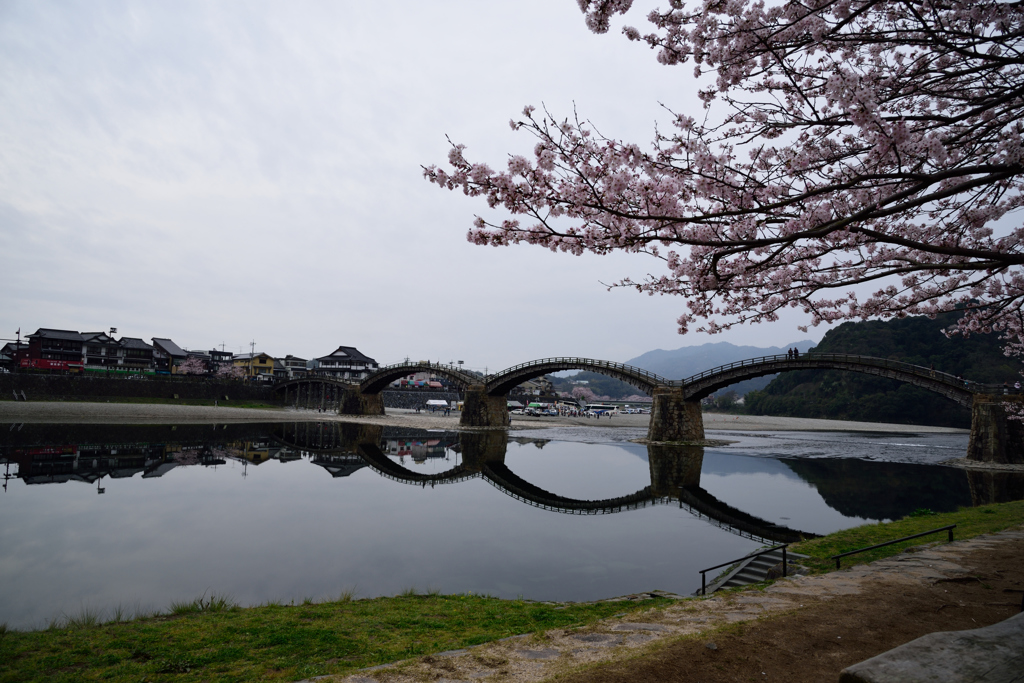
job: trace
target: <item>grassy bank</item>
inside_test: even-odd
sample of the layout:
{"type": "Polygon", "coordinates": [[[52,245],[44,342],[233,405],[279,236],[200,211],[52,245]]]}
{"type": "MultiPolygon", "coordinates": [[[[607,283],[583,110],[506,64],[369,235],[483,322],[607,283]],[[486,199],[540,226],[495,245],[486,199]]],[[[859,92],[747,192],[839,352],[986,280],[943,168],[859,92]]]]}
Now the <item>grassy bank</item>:
{"type": "Polygon", "coordinates": [[[172,606],[172,614],[118,623],[99,624],[96,615],[81,615],[45,630],[32,632],[0,631],[0,682],[101,680],[108,681],[293,681],[318,675],[350,673],[359,669],[419,655],[465,647],[514,635],[583,625],[616,614],[647,608],[663,601],[552,605],[468,595],[405,595],[397,597],[300,604],[289,606],[273,605],[241,609],[224,600],[210,599],[172,606]]]}
{"type": "MultiPolygon", "coordinates": [[[[898,521],[866,525],[841,531],[822,537],[790,546],[792,551],[808,555],[811,559],[803,563],[816,572],[825,572],[835,569],[835,562],[830,557],[842,553],[882,543],[956,523],[953,539],[962,540],[1024,524],[1024,500],[1014,502],[967,508],[948,513],[933,513],[925,509],[898,521]]],[[[842,566],[847,567],[897,555],[909,547],[938,542],[946,542],[946,531],[934,535],[916,539],[847,557],[842,559],[842,566]]]]}

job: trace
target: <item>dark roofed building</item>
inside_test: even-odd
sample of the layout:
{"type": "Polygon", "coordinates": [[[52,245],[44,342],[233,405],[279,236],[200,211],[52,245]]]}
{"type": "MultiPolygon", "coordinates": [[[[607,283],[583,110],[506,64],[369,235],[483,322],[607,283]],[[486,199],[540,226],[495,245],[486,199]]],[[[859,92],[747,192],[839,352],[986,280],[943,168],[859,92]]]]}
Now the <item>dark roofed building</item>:
{"type": "Polygon", "coordinates": [[[375,360],[361,353],[354,347],[339,346],[334,352],[328,355],[314,360],[314,370],[316,374],[329,376],[339,379],[362,380],[371,373],[376,371],[379,367],[375,360]]]}
{"type": "Polygon", "coordinates": [[[152,346],[146,343],[141,339],[136,338],[122,337],[119,342],[120,348],[121,367],[129,369],[145,370],[152,369],[153,365],[154,350],[152,346]]]}
{"type": "Polygon", "coordinates": [[[307,360],[302,358],[296,357],[292,355],[286,355],[283,359],[278,359],[285,368],[288,379],[301,378],[307,374],[307,360]]]}
{"type": "Polygon", "coordinates": [[[103,332],[82,332],[85,342],[85,367],[106,367],[118,365],[120,345],[115,339],[103,332]]]}
{"type": "Polygon", "coordinates": [[[16,341],[6,343],[0,351],[0,367],[10,371],[16,368],[18,364],[19,358],[22,354],[27,354],[28,346],[27,342],[21,342],[16,341]]]}
{"type": "Polygon", "coordinates": [[[170,339],[162,338],[152,338],[153,362],[156,370],[162,372],[174,372],[174,368],[186,359],[188,354],[170,339]]]}
{"type": "Polygon", "coordinates": [[[40,328],[33,334],[27,336],[28,344],[28,357],[32,359],[39,359],[56,361],[68,363],[82,363],[85,340],[82,334],[76,331],[40,328]]]}
{"type": "Polygon", "coordinates": [[[231,364],[233,359],[233,353],[222,350],[212,349],[209,352],[211,362],[218,365],[227,364],[231,364]]]}

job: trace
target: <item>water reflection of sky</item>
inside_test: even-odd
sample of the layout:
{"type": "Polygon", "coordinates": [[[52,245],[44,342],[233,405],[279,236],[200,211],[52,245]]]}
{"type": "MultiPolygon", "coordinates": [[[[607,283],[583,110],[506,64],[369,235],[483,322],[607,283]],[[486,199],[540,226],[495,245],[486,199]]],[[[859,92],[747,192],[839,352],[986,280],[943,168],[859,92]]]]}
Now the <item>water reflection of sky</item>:
{"type": "MultiPolygon", "coordinates": [[[[453,484],[409,486],[384,477],[368,466],[353,468],[348,476],[333,477],[308,456],[289,461],[269,460],[256,465],[231,459],[215,467],[177,466],[154,478],[102,479],[105,495],[97,496],[96,485],[78,482],[29,486],[15,479],[0,497],[0,582],[13,589],[0,592],[0,619],[13,627],[39,626],[62,612],[73,615],[84,606],[108,610],[116,605],[156,609],[209,592],[229,594],[243,604],[331,597],[353,587],[362,596],[394,594],[410,587],[556,600],[588,600],[659,588],[689,593],[699,585],[699,569],[743,555],[761,544],[712,525],[672,503],[607,515],[563,515],[526,504],[479,477],[453,484]]],[[[744,512],[792,528],[821,533],[906,510],[971,499],[962,471],[912,464],[914,452],[926,463],[957,444],[946,435],[898,436],[781,433],[740,435],[735,445],[705,450],[699,484],[709,495],[744,512]],[[815,455],[830,449],[842,457],[825,459],[815,455]],[[884,453],[895,453],[896,463],[878,462],[884,453]]],[[[562,497],[592,500],[625,496],[652,485],[647,447],[621,439],[624,430],[582,429],[518,432],[505,454],[505,467],[530,484],[562,497]]],[[[391,460],[421,474],[440,474],[463,462],[461,450],[428,433],[417,443],[380,444],[391,460]]]]}

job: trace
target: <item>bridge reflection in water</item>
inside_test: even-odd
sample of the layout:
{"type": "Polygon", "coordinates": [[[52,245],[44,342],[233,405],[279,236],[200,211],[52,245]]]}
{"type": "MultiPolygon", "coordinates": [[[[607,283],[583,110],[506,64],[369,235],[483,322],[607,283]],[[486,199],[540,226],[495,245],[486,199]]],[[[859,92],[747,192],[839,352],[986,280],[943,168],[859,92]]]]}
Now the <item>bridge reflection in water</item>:
{"type": "MultiPolygon", "coordinates": [[[[180,465],[218,465],[228,458],[256,465],[271,459],[287,461],[305,457],[337,479],[368,467],[391,481],[423,487],[453,484],[479,478],[509,496],[534,507],[565,514],[584,515],[614,514],[659,505],[675,505],[728,531],[747,538],[771,542],[792,542],[815,534],[775,524],[726,504],[700,485],[705,453],[703,446],[647,443],[646,448],[650,485],[612,498],[580,499],[549,491],[522,477],[506,464],[509,436],[503,429],[472,432],[436,432],[330,421],[255,425],[185,426],[28,425],[23,431],[0,433],[0,463],[8,463],[4,481],[15,477],[30,485],[78,481],[98,484],[102,478],[129,478],[141,472],[144,479],[159,477],[180,465]],[[460,462],[443,472],[427,473],[407,468],[392,456],[403,456],[419,462],[451,452],[458,453],[460,462]],[[9,474],[10,465],[17,465],[16,475],[9,474]]],[[[786,468],[816,488],[828,505],[847,516],[868,519],[895,518],[913,511],[907,500],[920,500],[922,492],[907,496],[919,476],[907,470],[916,466],[845,459],[799,459],[786,460],[786,468]]],[[[926,487],[943,489],[937,496],[954,505],[978,505],[1024,498],[1024,477],[1007,473],[948,470],[940,482],[931,475],[926,487]]]]}
{"type": "MultiPolygon", "coordinates": [[[[580,499],[551,492],[519,475],[505,463],[510,438],[505,431],[437,432],[331,421],[261,424],[207,425],[17,425],[0,432],[0,460],[5,491],[10,480],[19,479],[29,486],[81,481],[102,486],[102,479],[160,478],[179,466],[225,464],[225,458],[254,465],[273,460],[287,462],[304,458],[340,479],[367,467],[388,480],[420,487],[453,484],[479,478],[514,499],[544,510],[573,515],[613,514],[660,505],[675,505],[728,531],[747,538],[773,542],[795,541],[815,534],[775,524],[725,503],[700,484],[705,460],[704,447],[653,443],[634,447],[645,449],[650,483],[641,489],[611,498],[580,499]],[[438,462],[456,452],[458,463],[442,472],[426,473],[405,467],[403,460],[438,462]]],[[[796,458],[781,458],[785,469],[816,490],[828,506],[851,519],[895,519],[924,506],[939,510],[1024,499],[1024,474],[930,467],[896,462],[873,462],[852,458],[796,458]]]]}
{"type": "Polygon", "coordinates": [[[396,481],[420,486],[452,484],[479,477],[516,500],[547,510],[569,514],[612,514],[657,505],[676,505],[732,533],[755,540],[775,542],[793,542],[817,535],[789,528],[752,516],[721,501],[700,487],[700,475],[705,449],[695,446],[647,445],[651,484],[636,492],[610,499],[586,500],[566,497],[543,489],[517,475],[504,463],[509,441],[507,433],[502,431],[460,433],[457,447],[461,452],[461,463],[444,472],[425,474],[408,469],[387,456],[379,446],[385,439],[384,428],[370,425],[352,425],[330,422],[326,423],[286,423],[275,427],[274,437],[283,445],[309,454],[317,464],[346,462],[351,468],[361,461],[383,476],[396,481]]]}
{"type": "MultiPolygon", "coordinates": [[[[518,501],[552,512],[577,515],[613,514],[660,505],[675,505],[718,527],[745,538],[771,543],[790,542],[816,537],[816,533],[785,527],[752,515],[722,501],[700,486],[705,447],[647,443],[650,485],[632,493],[608,499],[577,499],[550,492],[522,478],[506,465],[509,437],[504,431],[428,434],[443,448],[460,453],[461,462],[442,472],[424,473],[407,468],[383,450],[382,445],[424,438],[422,431],[332,422],[319,423],[299,422],[274,425],[273,437],[279,444],[306,454],[314,463],[348,473],[367,466],[389,480],[421,487],[456,484],[478,477],[518,501]]],[[[922,485],[935,490],[932,498],[915,490],[911,496],[901,495],[914,487],[917,465],[841,459],[808,460],[792,459],[785,463],[800,479],[813,485],[829,505],[845,515],[865,519],[897,519],[921,507],[922,501],[938,510],[1024,499],[1024,476],[1010,473],[938,468],[944,476],[932,476],[922,485]],[[866,483],[873,491],[849,490],[850,481],[866,483]]]]}

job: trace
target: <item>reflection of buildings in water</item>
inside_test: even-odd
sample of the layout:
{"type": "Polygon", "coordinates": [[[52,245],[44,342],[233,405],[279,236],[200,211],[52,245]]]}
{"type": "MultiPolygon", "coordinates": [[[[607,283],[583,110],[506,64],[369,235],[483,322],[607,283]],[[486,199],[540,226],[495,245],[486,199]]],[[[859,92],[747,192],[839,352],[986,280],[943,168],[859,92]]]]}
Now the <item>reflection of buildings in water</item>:
{"type": "Polygon", "coordinates": [[[282,445],[268,439],[269,440],[245,441],[234,442],[224,445],[222,451],[225,457],[248,464],[258,465],[273,460],[285,463],[298,461],[303,458],[303,452],[298,449],[282,445]]]}
{"type": "Polygon", "coordinates": [[[69,444],[30,448],[7,448],[3,454],[4,460],[18,464],[17,476],[30,485],[75,481],[89,483],[95,483],[104,476],[114,478],[129,478],[140,472],[144,472],[164,461],[164,447],[160,445],[129,443],[110,444],[69,444]]]}
{"type": "Polygon", "coordinates": [[[70,444],[29,448],[0,448],[0,462],[5,462],[7,474],[5,479],[18,478],[30,485],[76,481],[93,484],[103,478],[128,479],[142,472],[142,478],[158,478],[176,467],[195,464],[210,466],[225,463],[217,450],[206,446],[183,446],[176,444],[133,443],[120,442],[103,444],[70,444]],[[13,476],[8,473],[11,463],[18,468],[13,476]]]}
{"type": "Polygon", "coordinates": [[[446,458],[446,446],[439,437],[430,439],[388,439],[385,444],[385,453],[390,456],[399,458],[409,456],[415,463],[422,463],[431,458],[446,458]]]}
{"type": "Polygon", "coordinates": [[[322,467],[330,473],[333,478],[347,477],[367,465],[363,458],[355,453],[316,453],[312,455],[311,462],[322,467]]]}
{"type": "Polygon", "coordinates": [[[226,450],[228,457],[251,464],[258,465],[271,459],[272,451],[272,447],[277,447],[268,440],[255,440],[251,441],[234,442],[227,445],[226,450]]]}
{"type": "Polygon", "coordinates": [[[270,450],[270,457],[281,462],[294,462],[302,459],[302,454],[297,450],[292,448],[280,446],[276,446],[270,450]]]}

